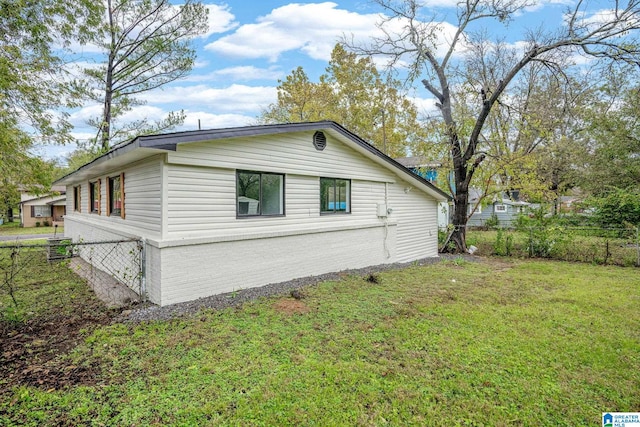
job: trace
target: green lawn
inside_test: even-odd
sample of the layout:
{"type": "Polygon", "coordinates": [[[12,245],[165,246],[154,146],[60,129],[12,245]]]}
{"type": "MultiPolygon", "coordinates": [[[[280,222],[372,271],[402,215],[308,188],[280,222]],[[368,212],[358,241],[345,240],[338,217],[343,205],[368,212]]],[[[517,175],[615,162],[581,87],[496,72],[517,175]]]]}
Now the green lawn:
{"type": "Polygon", "coordinates": [[[19,386],[0,392],[0,425],[191,426],[209,425],[426,426],[600,426],[602,411],[640,412],[640,275],[638,269],[545,261],[519,261],[488,259],[481,262],[449,262],[380,273],[376,284],[356,276],[307,288],[302,301],[286,297],[261,300],[232,309],[204,312],[191,318],[137,325],[119,324],[97,328],[67,355],[60,355],[67,365],[96,368],[101,372],[93,383],[61,389],[19,386]]]}
{"type": "Polygon", "coordinates": [[[60,235],[64,235],[64,227],[57,227],[57,232],[55,227],[51,226],[45,227],[20,227],[20,222],[11,222],[0,225],[0,236],[28,235],[34,234],[53,234],[54,232],[60,235]]]}

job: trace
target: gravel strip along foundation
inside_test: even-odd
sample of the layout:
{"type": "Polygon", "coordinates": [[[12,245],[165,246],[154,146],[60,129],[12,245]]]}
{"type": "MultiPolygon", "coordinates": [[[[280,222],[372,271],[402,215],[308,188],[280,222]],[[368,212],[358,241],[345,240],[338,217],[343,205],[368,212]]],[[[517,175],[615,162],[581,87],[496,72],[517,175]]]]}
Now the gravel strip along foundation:
{"type": "Polygon", "coordinates": [[[407,263],[401,263],[387,264],[359,269],[347,270],[310,277],[306,277],[259,287],[244,289],[229,293],[220,294],[195,300],[162,307],[151,305],[143,305],[125,311],[114,321],[118,322],[131,322],[136,323],[186,317],[193,315],[204,309],[222,309],[235,306],[264,297],[287,295],[292,291],[315,285],[323,281],[338,280],[346,276],[365,276],[369,274],[412,266],[434,264],[444,260],[454,260],[462,257],[468,261],[477,262],[479,257],[442,254],[438,257],[423,259],[407,263]]]}

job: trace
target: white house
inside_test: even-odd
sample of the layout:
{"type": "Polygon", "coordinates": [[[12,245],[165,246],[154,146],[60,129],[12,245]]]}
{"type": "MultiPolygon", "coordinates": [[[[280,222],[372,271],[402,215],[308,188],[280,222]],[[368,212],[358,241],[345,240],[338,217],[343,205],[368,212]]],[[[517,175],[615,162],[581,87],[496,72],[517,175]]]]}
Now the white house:
{"type": "Polygon", "coordinates": [[[324,273],[394,262],[406,262],[427,257],[437,257],[437,205],[449,197],[424,179],[414,174],[360,138],[334,122],[325,121],[183,132],[163,135],[141,136],[112,150],[56,182],[67,186],[67,213],[65,219],[65,236],[85,242],[137,237],[146,241],[146,293],[151,302],[167,305],[220,293],[324,273]]]}

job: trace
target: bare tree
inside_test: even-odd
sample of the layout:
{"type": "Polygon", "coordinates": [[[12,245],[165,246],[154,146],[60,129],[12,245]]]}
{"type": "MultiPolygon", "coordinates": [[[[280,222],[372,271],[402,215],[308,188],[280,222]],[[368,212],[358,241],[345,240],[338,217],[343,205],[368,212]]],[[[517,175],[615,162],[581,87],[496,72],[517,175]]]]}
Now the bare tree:
{"type": "MultiPolygon", "coordinates": [[[[420,79],[425,88],[436,98],[444,128],[444,133],[451,157],[454,180],[453,196],[454,200],[453,228],[442,250],[466,252],[466,230],[469,190],[472,178],[485,159],[483,131],[489,115],[505,91],[530,64],[539,63],[558,73],[562,70],[558,55],[582,53],[599,60],[640,64],[640,43],[638,36],[640,25],[640,0],[608,2],[609,9],[593,17],[588,12],[586,2],[580,1],[564,15],[564,25],[556,29],[541,28],[529,31],[524,42],[524,48],[519,51],[514,47],[510,59],[504,54],[505,62],[493,72],[489,87],[476,87],[476,106],[461,124],[456,113],[461,104],[456,103],[455,95],[456,87],[468,82],[464,58],[472,36],[471,27],[508,22],[534,2],[528,0],[467,0],[458,2],[456,27],[446,38],[441,35],[448,25],[435,19],[428,22],[422,19],[430,11],[418,0],[374,0],[387,11],[388,17],[378,24],[384,36],[375,39],[367,46],[349,46],[364,54],[388,56],[391,67],[408,64],[409,80],[420,79]]],[[[486,44],[486,51],[481,56],[485,57],[496,49],[508,49],[505,43],[486,44]]]]}
{"type": "Polygon", "coordinates": [[[89,98],[104,105],[102,116],[91,123],[98,129],[98,140],[103,151],[108,150],[113,141],[125,139],[133,133],[142,133],[166,129],[182,122],[185,116],[180,112],[171,114],[164,120],[151,124],[144,120],[132,123],[119,129],[114,129],[113,122],[117,117],[130,110],[133,106],[143,104],[136,96],[155,89],[186,76],[191,71],[195,58],[195,52],[191,45],[192,38],[205,31],[207,23],[207,10],[200,2],[188,0],[181,6],[174,6],[167,0],[106,0],[105,21],[96,43],[104,52],[106,61],[98,67],[84,70],[89,82],[82,88],[89,98]]]}

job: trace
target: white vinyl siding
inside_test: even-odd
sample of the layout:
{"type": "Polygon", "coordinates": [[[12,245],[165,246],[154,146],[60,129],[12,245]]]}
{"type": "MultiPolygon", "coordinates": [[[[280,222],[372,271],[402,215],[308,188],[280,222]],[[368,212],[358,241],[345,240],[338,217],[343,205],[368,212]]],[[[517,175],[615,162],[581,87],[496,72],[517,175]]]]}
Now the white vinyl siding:
{"type": "Polygon", "coordinates": [[[237,218],[235,203],[235,171],[211,168],[197,168],[171,165],[168,171],[167,218],[168,238],[232,236],[237,235],[274,232],[286,233],[304,229],[312,230],[317,227],[324,227],[335,224],[356,226],[364,222],[379,221],[376,215],[376,204],[384,202],[384,183],[355,180],[351,182],[351,215],[336,216],[320,216],[319,177],[285,175],[285,208],[286,216],[276,217],[237,218]]]}
{"type": "Polygon", "coordinates": [[[360,153],[331,137],[327,137],[327,147],[322,151],[315,150],[312,143],[313,132],[302,132],[290,134],[266,136],[255,138],[240,138],[208,143],[196,143],[179,146],[176,151],[168,153],[168,163],[213,167],[234,170],[251,170],[292,174],[378,181],[394,181],[394,175],[380,167],[360,153]]]}
{"type": "Polygon", "coordinates": [[[159,235],[161,231],[161,219],[162,215],[161,202],[162,202],[161,175],[162,161],[157,157],[150,161],[142,163],[134,167],[127,167],[124,171],[124,195],[125,221],[128,226],[138,227],[155,235],[159,235]]]}
{"type": "MultiPolygon", "coordinates": [[[[67,217],[77,215],[104,226],[111,223],[120,224],[115,227],[126,232],[142,236],[156,238],[160,238],[162,219],[162,191],[161,186],[162,156],[156,156],[151,159],[130,165],[123,169],[119,169],[96,177],[92,177],[91,182],[101,179],[100,191],[101,189],[99,215],[95,213],[85,217],[89,210],[89,181],[83,182],[81,186],[81,213],[74,212],[73,197],[67,197],[67,217]],[[126,215],[124,220],[118,216],[106,217],[108,198],[108,177],[118,176],[124,172],[124,206],[126,215]]],[[[73,185],[67,187],[68,193],[73,194],[73,185]]]]}
{"type": "Polygon", "coordinates": [[[384,202],[384,182],[393,182],[396,177],[369,159],[335,139],[329,138],[325,151],[317,151],[312,144],[312,133],[298,133],[291,135],[280,135],[263,138],[229,140],[179,146],[177,151],[168,153],[167,176],[167,228],[165,236],[171,239],[175,238],[228,236],[248,233],[275,232],[284,233],[336,224],[356,226],[367,221],[380,222],[376,215],[376,204],[384,202]],[[253,170],[285,174],[285,217],[236,218],[236,170],[253,170]],[[320,176],[351,179],[351,214],[341,218],[320,216],[320,176]]]}
{"type": "Polygon", "coordinates": [[[390,192],[390,200],[389,205],[393,210],[391,217],[395,218],[398,224],[397,237],[397,262],[407,262],[427,257],[438,257],[437,244],[438,229],[437,222],[437,202],[422,192],[414,188],[409,184],[401,182],[389,186],[390,192]],[[406,193],[405,189],[410,189],[406,193]]]}

